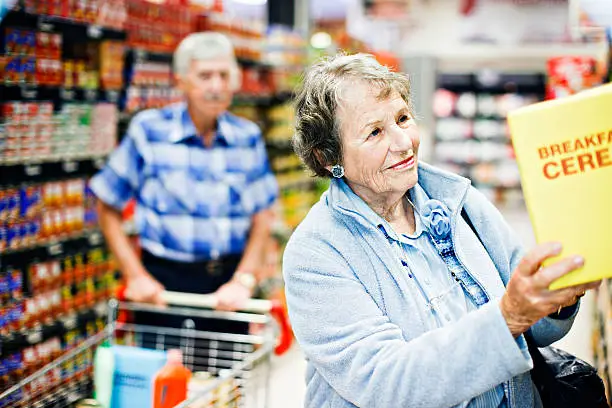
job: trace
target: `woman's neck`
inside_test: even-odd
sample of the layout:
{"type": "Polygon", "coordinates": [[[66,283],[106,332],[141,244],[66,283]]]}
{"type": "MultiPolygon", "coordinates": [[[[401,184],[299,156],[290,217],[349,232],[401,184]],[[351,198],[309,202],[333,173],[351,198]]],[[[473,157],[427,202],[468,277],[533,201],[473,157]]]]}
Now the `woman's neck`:
{"type": "Polygon", "coordinates": [[[368,200],[368,197],[365,197],[358,194],[368,205],[375,212],[387,221],[392,227],[397,234],[413,234],[416,229],[416,225],[413,208],[405,194],[400,197],[395,199],[382,201],[378,200],[368,200]]]}

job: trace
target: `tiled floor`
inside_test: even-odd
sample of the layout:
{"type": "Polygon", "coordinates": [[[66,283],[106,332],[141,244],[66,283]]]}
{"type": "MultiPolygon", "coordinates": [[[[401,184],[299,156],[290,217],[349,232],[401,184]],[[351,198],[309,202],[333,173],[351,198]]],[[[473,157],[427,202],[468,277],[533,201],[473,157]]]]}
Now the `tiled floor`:
{"type": "MultiPolygon", "coordinates": [[[[298,346],[294,346],[288,353],[273,360],[273,369],[271,383],[271,395],[269,408],[298,408],[303,406],[304,390],[304,374],[306,365],[302,354],[298,346]]],[[[582,306],[574,325],[569,335],[554,345],[571,353],[592,363],[593,357],[590,343],[592,327],[593,295],[587,294],[584,299],[582,306]]],[[[533,235],[529,220],[524,208],[516,208],[503,211],[504,215],[509,223],[517,232],[527,247],[531,247],[534,242],[533,235]]]]}

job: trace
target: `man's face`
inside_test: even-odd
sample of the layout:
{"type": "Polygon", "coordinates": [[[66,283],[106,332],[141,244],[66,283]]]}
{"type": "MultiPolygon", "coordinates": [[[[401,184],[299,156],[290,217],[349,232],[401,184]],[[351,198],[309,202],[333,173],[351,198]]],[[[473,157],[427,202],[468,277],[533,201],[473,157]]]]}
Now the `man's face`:
{"type": "Polygon", "coordinates": [[[231,80],[232,70],[235,69],[234,62],[229,56],[208,60],[192,60],[190,64],[188,72],[184,75],[177,75],[177,82],[179,87],[183,92],[190,107],[194,108],[197,113],[210,117],[215,117],[227,110],[232,102],[233,92],[231,85],[231,80]]]}

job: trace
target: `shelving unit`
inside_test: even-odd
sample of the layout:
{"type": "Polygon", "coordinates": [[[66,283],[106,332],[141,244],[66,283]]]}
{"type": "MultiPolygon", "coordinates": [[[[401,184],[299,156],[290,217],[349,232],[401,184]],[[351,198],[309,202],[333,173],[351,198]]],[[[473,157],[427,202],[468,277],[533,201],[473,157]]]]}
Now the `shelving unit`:
{"type": "Polygon", "coordinates": [[[485,70],[477,72],[443,72],[438,75],[437,89],[434,95],[435,137],[434,156],[437,164],[471,179],[474,185],[488,195],[490,199],[499,204],[521,201],[520,180],[518,169],[515,160],[505,118],[509,110],[544,99],[545,89],[545,81],[544,74],[539,72],[528,72],[516,73],[485,70]]]}
{"type": "MultiPolygon", "coordinates": [[[[100,0],[97,5],[113,11],[118,18],[102,20],[103,14],[81,9],[81,2],[60,9],[50,3],[22,0],[0,23],[0,67],[7,72],[0,84],[0,240],[0,395],[11,389],[17,391],[5,399],[0,396],[0,407],[18,403],[27,406],[66,406],[91,395],[92,354],[90,350],[74,360],[50,364],[66,352],[82,346],[104,326],[106,300],[114,295],[119,279],[116,265],[98,228],[93,196],[86,186],[89,178],[102,168],[135,113],[143,109],[163,106],[180,96],[173,90],[172,51],[183,36],[197,28],[195,16],[180,6],[165,7],[141,0],[100,0]],[[22,388],[19,381],[44,367],[49,370],[33,388],[22,388]],[[152,64],[153,76],[135,78],[137,64],[152,64]],[[171,14],[181,21],[169,31],[164,17],[171,14]],[[130,99],[136,86],[145,89],[134,104],[130,99]],[[167,30],[170,37],[164,44],[152,40],[167,30]],[[99,105],[112,112],[104,115],[93,114],[99,105]],[[53,47],[37,43],[52,38],[53,47]],[[6,40],[9,35],[20,37],[18,41],[6,40]]],[[[274,59],[266,60],[264,47],[265,38],[254,39],[245,28],[240,29],[242,37],[237,52],[243,79],[242,87],[235,96],[232,111],[255,121],[263,130],[272,168],[278,175],[282,199],[279,208],[279,227],[274,234],[281,243],[287,236],[286,225],[295,226],[318,197],[317,182],[307,176],[291,149],[291,89],[300,71],[299,57],[305,55],[296,36],[283,30],[274,30],[274,59]]],[[[260,289],[264,295],[278,291],[277,267],[260,289]]],[[[280,260],[280,243],[270,245],[270,256],[280,260]]],[[[125,222],[128,233],[134,237],[137,233],[133,222],[125,222]]]]}
{"type": "Polygon", "coordinates": [[[91,395],[91,373],[93,357],[90,351],[79,356],[77,360],[66,361],[48,370],[37,383],[22,388],[19,382],[101,331],[105,324],[106,302],[115,292],[118,279],[116,266],[97,227],[93,198],[86,186],[87,180],[103,166],[108,154],[115,147],[119,104],[123,88],[106,80],[112,70],[100,71],[101,63],[83,49],[98,50],[100,59],[108,41],[121,42],[127,38],[125,31],[86,22],[86,15],[79,21],[74,18],[33,14],[32,8],[48,6],[47,2],[23,2],[20,9],[9,12],[0,25],[0,64],[4,73],[0,87],[2,97],[0,113],[0,395],[12,387],[17,391],[0,400],[0,406],[65,406],[91,395]],[[60,401],[51,401],[46,397],[52,393],[59,395],[60,401]],[[81,68],[76,61],[83,57],[81,68]]]}

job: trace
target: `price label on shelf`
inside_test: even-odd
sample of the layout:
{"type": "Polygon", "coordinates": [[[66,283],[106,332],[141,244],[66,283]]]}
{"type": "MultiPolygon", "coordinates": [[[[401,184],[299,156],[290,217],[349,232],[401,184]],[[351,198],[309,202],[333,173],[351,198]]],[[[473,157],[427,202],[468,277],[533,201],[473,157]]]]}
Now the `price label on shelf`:
{"type": "Polygon", "coordinates": [[[33,345],[37,344],[41,342],[43,337],[42,334],[42,330],[43,329],[39,328],[38,329],[34,329],[27,334],[26,338],[27,342],[31,345],[33,345]]]}
{"type": "Polygon", "coordinates": [[[62,243],[56,243],[48,246],[48,251],[49,255],[53,256],[57,256],[63,254],[64,251],[62,243]]]}
{"type": "Polygon", "coordinates": [[[95,102],[97,99],[97,91],[92,89],[86,89],[84,92],[84,99],[87,101],[91,102],[95,102]]]}
{"type": "Polygon", "coordinates": [[[31,88],[26,85],[20,87],[21,93],[21,97],[24,99],[33,100],[31,99],[36,99],[38,96],[38,90],[35,88],[31,88]]]}
{"type": "Polygon", "coordinates": [[[106,302],[100,302],[94,306],[94,312],[96,313],[97,317],[105,317],[107,314],[108,310],[108,306],[106,302]]]}
{"type": "Polygon", "coordinates": [[[134,54],[134,59],[138,62],[140,62],[145,60],[149,57],[148,56],[147,52],[141,49],[135,49],[133,50],[134,54]]]}
{"type": "Polygon", "coordinates": [[[71,330],[77,327],[77,318],[76,314],[72,314],[72,315],[62,318],[61,321],[63,325],[66,330],[71,330]]]}
{"type": "Polygon", "coordinates": [[[75,98],[75,92],[76,91],[63,88],[62,88],[60,92],[60,96],[62,100],[69,101],[73,101],[75,98]]]}
{"type": "Polygon", "coordinates": [[[43,18],[38,19],[38,30],[40,31],[47,32],[51,32],[55,31],[55,27],[51,22],[47,21],[43,18]]]}
{"type": "Polygon", "coordinates": [[[71,404],[81,399],[82,397],[81,393],[75,390],[75,391],[68,392],[67,396],[66,397],[66,402],[69,404],[71,404]]]}
{"type": "Polygon", "coordinates": [[[35,165],[25,165],[24,167],[24,171],[26,175],[31,177],[40,175],[42,172],[42,167],[39,163],[35,165]]]}
{"type": "Polygon", "coordinates": [[[93,160],[93,164],[96,169],[101,169],[104,167],[105,163],[105,159],[101,157],[100,157],[93,160]]]}
{"type": "Polygon", "coordinates": [[[91,38],[98,39],[102,37],[102,30],[100,26],[94,25],[89,25],[87,31],[88,36],[91,38]]]}
{"type": "Polygon", "coordinates": [[[115,104],[118,103],[119,99],[119,92],[117,91],[107,91],[106,96],[107,100],[111,103],[115,104]]]}
{"type": "Polygon", "coordinates": [[[94,232],[89,235],[88,239],[91,246],[96,246],[101,244],[102,242],[102,237],[101,233],[97,232],[94,232]]]}
{"type": "Polygon", "coordinates": [[[62,163],[62,170],[66,173],[73,173],[77,171],[79,167],[79,163],[75,161],[66,161],[62,163]]]}

